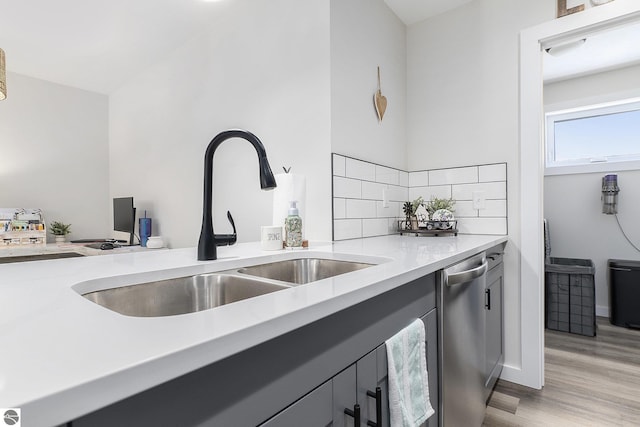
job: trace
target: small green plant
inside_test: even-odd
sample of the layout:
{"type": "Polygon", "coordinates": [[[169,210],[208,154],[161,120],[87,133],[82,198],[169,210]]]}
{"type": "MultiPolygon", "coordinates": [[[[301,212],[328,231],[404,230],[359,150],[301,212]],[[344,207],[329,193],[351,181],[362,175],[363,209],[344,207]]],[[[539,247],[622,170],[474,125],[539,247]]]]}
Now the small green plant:
{"type": "Polygon", "coordinates": [[[70,234],[71,230],[70,231],[71,224],[65,224],[61,222],[57,221],[53,221],[49,226],[49,232],[52,234],[56,236],[64,236],[68,234],[70,234]]]}
{"type": "Polygon", "coordinates": [[[433,213],[441,209],[445,209],[454,212],[455,210],[454,206],[456,201],[451,198],[447,199],[434,197],[432,196],[430,200],[424,204],[427,211],[430,217],[432,217],[433,213]]]}

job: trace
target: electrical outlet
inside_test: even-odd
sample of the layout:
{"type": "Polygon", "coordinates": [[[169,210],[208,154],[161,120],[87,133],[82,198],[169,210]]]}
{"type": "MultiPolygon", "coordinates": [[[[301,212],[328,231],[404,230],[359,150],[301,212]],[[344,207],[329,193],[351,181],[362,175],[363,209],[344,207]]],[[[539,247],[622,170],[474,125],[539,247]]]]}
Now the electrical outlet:
{"type": "Polygon", "coordinates": [[[486,209],[486,199],[485,192],[483,191],[475,191],[472,193],[472,197],[473,209],[479,210],[486,209]]]}

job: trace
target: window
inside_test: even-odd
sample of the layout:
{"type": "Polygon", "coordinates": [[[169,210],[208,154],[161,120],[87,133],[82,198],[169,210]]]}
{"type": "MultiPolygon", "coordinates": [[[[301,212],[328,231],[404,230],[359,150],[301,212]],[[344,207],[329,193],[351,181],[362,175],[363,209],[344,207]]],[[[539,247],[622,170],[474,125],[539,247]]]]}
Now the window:
{"type": "Polygon", "coordinates": [[[577,173],[640,169],[640,98],[611,104],[591,106],[578,109],[551,112],[546,114],[546,175],[577,173]]]}

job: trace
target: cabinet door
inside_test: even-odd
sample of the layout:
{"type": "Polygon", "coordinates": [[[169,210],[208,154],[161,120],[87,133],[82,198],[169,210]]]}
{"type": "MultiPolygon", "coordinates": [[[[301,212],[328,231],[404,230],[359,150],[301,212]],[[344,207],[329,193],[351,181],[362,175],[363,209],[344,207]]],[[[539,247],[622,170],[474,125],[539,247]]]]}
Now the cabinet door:
{"type": "MultiPolygon", "coordinates": [[[[357,362],[357,398],[362,412],[361,426],[367,426],[368,421],[378,423],[377,410],[376,404],[380,405],[381,419],[379,427],[389,427],[388,372],[386,346],[382,344],[357,362]],[[380,387],[380,397],[379,404],[375,396],[377,387],[380,387]]],[[[437,312],[435,308],[421,318],[425,326],[426,352],[429,389],[429,399],[435,412],[426,423],[424,427],[437,427],[439,422],[439,414],[437,330],[437,312]]]]}
{"type": "Polygon", "coordinates": [[[356,363],[357,371],[357,400],[361,410],[361,426],[367,426],[368,422],[375,423],[379,427],[389,427],[388,399],[388,382],[386,346],[382,344],[362,358],[356,363]],[[377,388],[380,388],[380,394],[377,393],[377,388]]]}
{"type": "Polygon", "coordinates": [[[486,354],[485,377],[485,383],[486,391],[485,396],[487,399],[501,372],[504,360],[503,325],[503,264],[499,264],[490,271],[487,278],[487,283],[485,299],[486,354]]]}
{"type": "Polygon", "coordinates": [[[298,427],[302,425],[312,427],[324,427],[332,425],[333,408],[332,397],[333,396],[332,381],[328,381],[261,425],[261,427],[298,427]]]}
{"type": "Polygon", "coordinates": [[[343,371],[333,377],[332,381],[333,397],[333,409],[332,424],[328,424],[334,427],[360,427],[355,425],[355,417],[345,413],[345,410],[353,411],[357,402],[356,393],[356,364],[353,364],[343,371]]]}
{"type": "Polygon", "coordinates": [[[349,367],[313,391],[274,416],[259,427],[298,427],[302,426],[317,427],[361,427],[354,425],[355,417],[345,413],[345,409],[353,411],[356,403],[356,363],[349,367]]]}
{"type": "Polygon", "coordinates": [[[429,395],[431,404],[436,413],[427,420],[426,427],[437,427],[439,424],[439,406],[440,408],[439,393],[438,363],[437,332],[437,311],[434,309],[421,318],[425,325],[426,349],[427,365],[429,388],[429,395]]]}

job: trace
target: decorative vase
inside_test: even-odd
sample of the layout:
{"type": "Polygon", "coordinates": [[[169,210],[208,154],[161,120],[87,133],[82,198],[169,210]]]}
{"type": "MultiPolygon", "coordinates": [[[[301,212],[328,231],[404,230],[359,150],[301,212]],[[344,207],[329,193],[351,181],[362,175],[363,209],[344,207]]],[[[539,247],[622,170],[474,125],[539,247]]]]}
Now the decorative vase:
{"type": "Polygon", "coordinates": [[[66,236],[64,235],[55,235],[55,240],[56,244],[62,244],[66,243],[66,236]]]}
{"type": "Polygon", "coordinates": [[[455,218],[452,212],[446,209],[439,209],[432,215],[432,219],[438,222],[437,228],[444,230],[448,229],[453,228],[454,224],[453,221],[455,218]]]}
{"type": "Polygon", "coordinates": [[[417,216],[413,215],[412,214],[410,221],[412,231],[413,230],[417,230],[419,229],[417,216]]]}

